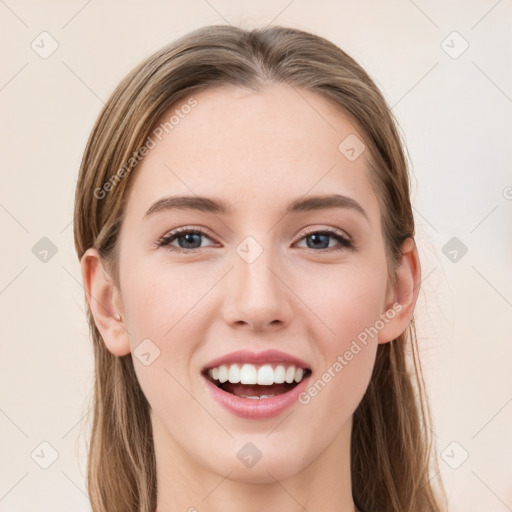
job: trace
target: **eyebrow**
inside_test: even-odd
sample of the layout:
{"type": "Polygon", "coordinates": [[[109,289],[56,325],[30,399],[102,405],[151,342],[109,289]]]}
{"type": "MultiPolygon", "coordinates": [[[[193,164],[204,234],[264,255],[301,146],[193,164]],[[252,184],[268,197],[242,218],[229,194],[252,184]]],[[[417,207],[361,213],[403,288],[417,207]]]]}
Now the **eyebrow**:
{"type": "MultiPolygon", "coordinates": [[[[232,212],[230,204],[222,200],[201,196],[166,196],[153,203],[143,217],[147,217],[158,212],[178,209],[179,210],[189,210],[202,212],[227,215],[232,212]]],[[[330,194],[305,197],[302,196],[292,201],[286,209],[286,213],[294,213],[315,211],[334,208],[349,209],[357,212],[369,221],[368,215],[359,203],[350,197],[338,194],[330,194]]]]}

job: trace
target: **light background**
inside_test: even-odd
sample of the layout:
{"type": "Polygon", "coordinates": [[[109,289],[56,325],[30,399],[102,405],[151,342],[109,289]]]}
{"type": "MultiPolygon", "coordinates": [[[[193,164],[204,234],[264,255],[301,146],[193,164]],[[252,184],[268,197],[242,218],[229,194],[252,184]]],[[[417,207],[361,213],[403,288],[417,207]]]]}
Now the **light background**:
{"type": "Polygon", "coordinates": [[[84,481],[86,456],[83,421],[92,382],[92,353],[86,323],[79,264],[74,251],[72,229],[74,187],[85,142],[103,103],[123,76],[144,58],[183,34],[202,25],[229,23],[247,28],[269,24],[288,25],[320,34],[342,47],[368,71],[388,99],[404,134],[414,173],[413,196],[424,279],[417,309],[422,356],[434,417],[441,468],[453,512],[512,511],[512,305],[511,238],[512,8],[510,0],[449,2],[420,0],[372,1],[275,1],[193,0],[188,2],[75,0],[66,2],[0,0],[2,64],[0,71],[0,98],[2,155],[0,177],[0,215],[1,231],[0,302],[2,325],[0,427],[0,512],[24,511],[89,510],[84,481]],[[42,237],[50,238],[58,252],[43,263],[31,250],[42,237]],[[457,237],[469,250],[454,263],[442,250],[451,237],[457,237]],[[39,35],[46,30],[60,45],[46,60],[30,47],[49,50],[51,38],[39,35]],[[51,450],[40,442],[50,443],[59,456],[47,470],[37,465],[51,462],[51,450]],[[459,56],[466,40],[470,47],[459,56]]]}

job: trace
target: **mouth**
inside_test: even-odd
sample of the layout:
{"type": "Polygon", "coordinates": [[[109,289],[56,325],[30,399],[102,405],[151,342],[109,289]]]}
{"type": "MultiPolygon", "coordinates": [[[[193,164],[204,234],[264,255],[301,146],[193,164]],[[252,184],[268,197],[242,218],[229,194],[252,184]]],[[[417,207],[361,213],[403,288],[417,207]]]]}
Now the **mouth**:
{"type": "Polygon", "coordinates": [[[235,363],[206,369],[202,371],[202,375],[221,390],[237,397],[258,400],[272,398],[290,392],[301,382],[311,375],[311,369],[297,366],[286,363],[255,365],[247,363],[239,365],[235,363]]]}

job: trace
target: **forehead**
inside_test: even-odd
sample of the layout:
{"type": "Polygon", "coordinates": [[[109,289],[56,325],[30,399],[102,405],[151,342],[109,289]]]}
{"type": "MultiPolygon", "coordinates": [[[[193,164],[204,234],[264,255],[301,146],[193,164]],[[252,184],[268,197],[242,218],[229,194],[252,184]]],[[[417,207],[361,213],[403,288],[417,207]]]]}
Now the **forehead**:
{"type": "Polygon", "coordinates": [[[255,205],[262,209],[303,195],[335,193],[347,195],[362,203],[369,214],[378,215],[378,206],[367,175],[367,149],[356,159],[349,159],[339,144],[356,136],[362,141],[363,137],[340,109],[317,93],[281,84],[271,84],[258,91],[230,86],[213,88],[191,95],[197,102],[193,108],[182,108],[189,98],[174,106],[156,123],[161,127],[172,118],[166,129],[160,129],[159,137],[151,136],[155,144],[136,169],[127,204],[145,211],[157,199],[167,194],[178,194],[213,196],[224,199],[233,205],[234,211],[255,205]]]}

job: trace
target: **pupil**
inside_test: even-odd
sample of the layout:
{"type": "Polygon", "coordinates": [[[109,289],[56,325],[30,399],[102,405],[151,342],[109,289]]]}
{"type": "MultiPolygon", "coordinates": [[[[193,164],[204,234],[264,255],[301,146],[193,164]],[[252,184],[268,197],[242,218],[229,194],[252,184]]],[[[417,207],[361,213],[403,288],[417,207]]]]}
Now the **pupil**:
{"type": "MultiPolygon", "coordinates": [[[[325,235],[319,234],[314,234],[309,236],[310,240],[316,240],[316,242],[313,242],[313,248],[318,247],[318,242],[320,237],[324,239],[324,243],[326,238],[327,242],[327,248],[329,244],[328,239],[329,237],[325,235]]],[[[320,244],[322,244],[322,242],[320,239],[320,244]]]]}
{"type": "MultiPolygon", "coordinates": [[[[199,243],[200,245],[200,240],[199,235],[195,234],[187,234],[179,238],[181,239],[179,240],[184,239],[186,240],[185,245],[191,243],[193,244],[193,240],[190,239],[193,237],[199,238],[199,243]]],[[[181,242],[180,245],[181,246],[182,246],[181,242]]],[[[196,240],[197,242],[197,239],[196,240]]],[[[187,246],[188,248],[188,245],[187,246]]]]}

